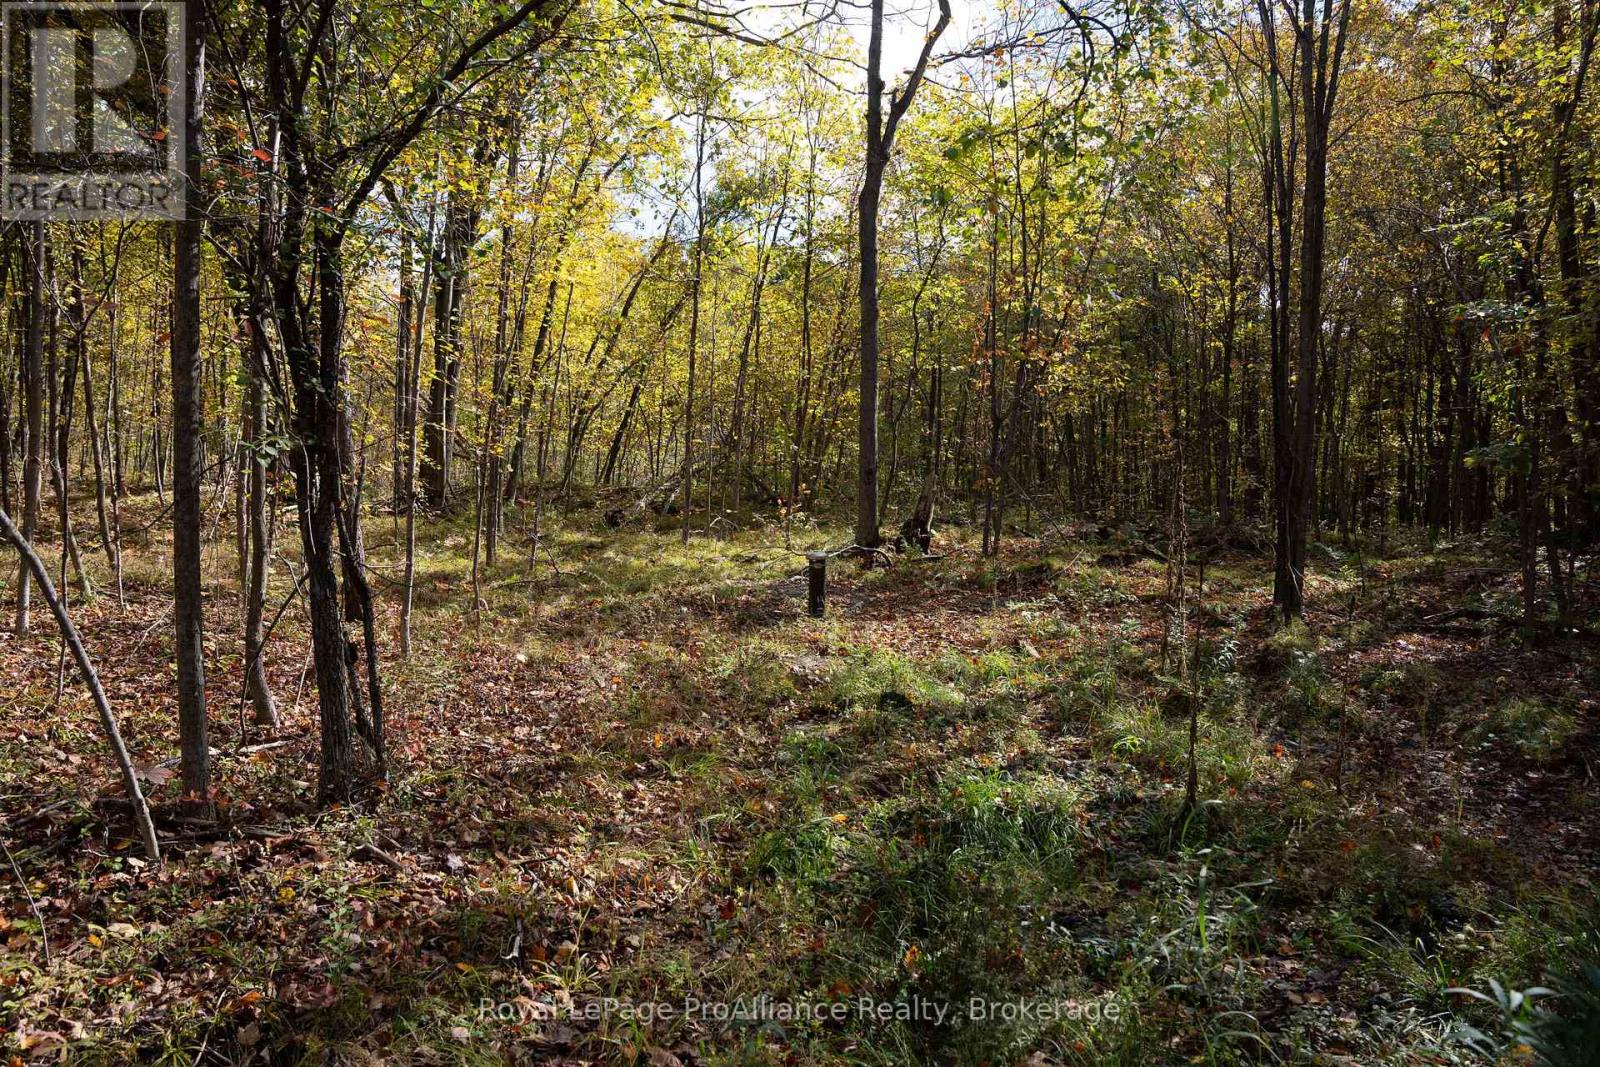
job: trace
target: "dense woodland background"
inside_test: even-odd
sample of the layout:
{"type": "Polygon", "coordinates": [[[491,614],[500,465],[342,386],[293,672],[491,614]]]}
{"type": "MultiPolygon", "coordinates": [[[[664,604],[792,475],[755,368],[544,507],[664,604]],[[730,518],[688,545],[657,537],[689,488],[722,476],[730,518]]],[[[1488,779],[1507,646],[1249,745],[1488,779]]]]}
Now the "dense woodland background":
{"type": "MultiPolygon", "coordinates": [[[[886,11],[882,1],[757,5],[614,0],[211,3],[189,5],[204,112],[191,116],[189,222],[8,223],[0,235],[0,505],[39,557],[4,579],[16,623],[3,665],[18,682],[4,799],[18,835],[0,1018],[21,1055],[164,1055],[184,1062],[365,1055],[795,1062],[1438,1062],[1472,1055],[1451,1012],[1479,1027],[1483,1055],[1593,1056],[1522,1002],[1466,1010],[1445,989],[1571,977],[1592,952],[1594,554],[1600,531],[1600,151],[1595,0],[959,3],[886,11]],[[706,927],[682,958],[704,964],[747,912],[790,949],[831,928],[824,898],[885,839],[990,858],[881,876],[926,902],[871,944],[889,978],[785,956],[718,988],[962,992],[1007,973],[1010,990],[1121,991],[1142,1021],[1119,1028],[747,1036],[572,1029],[527,1045],[465,1014],[474,998],[592,994],[618,960],[672,956],[613,915],[605,935],[540,910],[593,914],[575,868],[526,881],[508,855],[557,833],[547,789],[589,774],[646,812],[698,781],[700,821],[749,779],[805,780],[735,804],[758,823],[727,838],[702,820],[679,874],[706,927]],[[281,983],[230,985],[263,965],[234,959],[115,1046],[58,1020],[111,1010],[62,976],[61,939],[93,913],[97,953],[124,906],[220,863],[224,883],[277,869],[261,900],[290,922],[302,865],[324,865],[336,837],[339,857],[405,878],[514,872],[474,929],[432,946],[467,989],[379,993],[344,1025],[325,950],[283,948],[281,983]],[[40,600],[45,570],[130,736],[125,778],[151,794],[169,867],[128,869],[145,801],[38,787],[64,766],[111,767],[40,600]],[[466,813],[501,803],[461,784],[563,747],[600,763],[545,766],[491,787],[523,796],[520,830],[451,840],[466,813]],[[1166,920],[1085,905],[1096,884],[1193,905],[1166,941],[1120,940],[1166,920]],[[801,617],[801,550],[833,551],[829,619],[801,617]],[[1041,769],[1111,808],[1104,827],[1018,771],[1041,769]],[[1072,930],[1070,956],[1024,958],[1030,920],[1072,930]],[[1446,947],[1504,926],[1508,907],[1527,924],[1513,953],[1446,947]],[[853,747],[808,718],[815,705],[870,718],[853,747]],[[407,837],[408,807],[448,794],[454,815],[407,837]],[[732,764],[672,762],[674,748],[726,745],[732,764]],[[215,994],[233,1021],[201,1028],[184,1014],[215,994]],[[1329,943],[1274,909],[1346,923],[1329,943]],[[901,805],[849,823],[840,794],[901,805]],[[1003,928],[975,923],[980,898],[1012,911],[1003,928]],[[950,811],[918,814],[912,782],[950,811]],[[1301,880],[1269,903],[1253,885],[1301,880]],[[100,836],[100,860],[61,851],[100,836]],[[1087,876],[1096,849],[1125,857],[1087,876]],[[1298,999],[1263,1009],[1276,982],[1298,999]]],[[[381,929],[371,895],[339,904],[355,943],[381,929]]],[[[674,988],[643,963],[623,990],[674,988]]],[[[675,840],[679,815],[644,838],[675,840]]]]}

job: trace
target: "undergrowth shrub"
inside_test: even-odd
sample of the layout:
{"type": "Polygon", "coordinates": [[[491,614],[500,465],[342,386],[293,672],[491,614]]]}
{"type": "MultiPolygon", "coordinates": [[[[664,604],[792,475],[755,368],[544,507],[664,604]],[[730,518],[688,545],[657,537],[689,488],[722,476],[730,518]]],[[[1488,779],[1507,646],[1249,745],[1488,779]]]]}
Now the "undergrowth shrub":
{"type": "Polygon", "coordinates": [[[1505,700],[1494,707],[1486,719],[1469,733],[1469,739],[1481,748],[1490,749],[1508,748],[1524,758],[1536,762],[1548,762],[1559,756],[1578,731],[1578,722],[1572,712],[1534,697],[1518,697],[1505,700]]]}

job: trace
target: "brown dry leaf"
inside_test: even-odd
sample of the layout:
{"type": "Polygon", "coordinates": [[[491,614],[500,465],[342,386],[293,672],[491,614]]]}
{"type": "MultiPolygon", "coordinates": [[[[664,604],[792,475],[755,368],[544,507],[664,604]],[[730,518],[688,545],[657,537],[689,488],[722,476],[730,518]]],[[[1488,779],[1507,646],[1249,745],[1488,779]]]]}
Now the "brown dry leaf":
{"type": "Polygon", "coordinates": [[[134,769],[137,776],[153,787],[158,787],[164,784],[174,776],[176,772],[174,768],[164,767],[158,764],[148,765],[140,765],[136,764],[134,769]]]}
{"type": "Polygon", "coordinates": [[[62,1033],[51,1031],[31,1031],[18,1034],[16,1040],[20,1050],[29,1054],[29,1059],[42,1059],[65,1046],[67,1039],[62,1033]]]}

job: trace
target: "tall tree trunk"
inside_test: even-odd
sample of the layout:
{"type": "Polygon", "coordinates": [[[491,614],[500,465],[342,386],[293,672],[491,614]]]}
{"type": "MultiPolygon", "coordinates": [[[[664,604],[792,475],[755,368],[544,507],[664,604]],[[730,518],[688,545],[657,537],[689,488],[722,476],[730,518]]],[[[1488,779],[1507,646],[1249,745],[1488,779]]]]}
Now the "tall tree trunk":
{"type": "Polygon", "coordinates": [[[885,87],[881,73],[884,11],[883,0],[872,0],[867,73],[865,170],[858,201],[860,355],[859,378],[857,504],[855,543],[864,548],[876,548],[881,541],[878,501],[878,386],[880,353],[878,275],[879,271],[878,220],[884,172],[888,162],[888,153],[882,142],[882,99],[885,87]]]}
{"type": "MultiPolygon", "coordinates": [[[[55,439],[52,450],[51,470],[57,505],[57,517],[63,545],[60,566],[59,590],[64,608],[67,601],[67,579],[69,563],[77,579],[81,595],[85,601],[92,599],[92,589],[82,563],[72,525],[69,501],[70,438],[74,406],[77,358],[75,353],[69,360],[62,379],[55,439]]],[[[64,684],[67,650],[63,642],[58,663],[56,697],[60,699],[64,684]]],[[[53,355],[50,362],[53,373],[56,360],[53,355]]],[[[56,346],[52,340],[52,353],[56,346]]]]}
{"type": "Polygon", "coordinates": [[[342,349],[342,332],[346,309],[341,236],[319,229],[314,243],[319,303],[318,329],[324,380],[332,377],[331,425],[324,424],[324,431],[331,429],[338,488],[334,515],[340,552],[344,622],[360,625],[363,657],[347,630],[344,634],[351,703],[356,712],[356,723],[371,751],[374,767],[380,777],[387,775],[384,714],[373,598],[366,577],[365,547],[361,524],[361,488],[350,408],[345,399],[348,392],[347,368],[342,349]],[[366,707],[362,708],[360,680],[356,665],[359,657],[366,672],[366,707]]]}
{"type": "Polygon", "coordinates": [[[247,697],[251,703],[255,725],[271,729],[279,727],[279,717],[266,677],[264,663],[264,616],[268,577],[269,539],[266,468],[261,447],[266,438],[266,407],[264,398],[265,340],[258,322],[254,318],[247,320],[252,349],[255,353],[246,384],[245,436],[248,486],[246,499],[248,546],[244,640],[247,697]]]}
{"type": "Polygon", "coordinates": [[[1266,159],[1269,219],[1278,229],[1278,247],[1268,266],[1277,295],[1274,308],[1274,434],[1277,463],[1277,531],[1274,600],[1285,621],[1301,616],[1304,604],[1304,577],[1314,496],[1316,451],[1316,378],[1321,340],[1326,210],[1327,154],[1350,12],[1350,0],[1306,0],[1288,10],[1294,38],[1293,64],[1287,72],[1281,65],[1273,9],[1267,0],[1257,2],[1266,38],[1271,105],[1266,159]],[[1291,289],[1289,248],[1295,186],[1292,164],[1286,164],[1282,138],[1280,82],[1298,91],[1299,145],[1304,167],[1299,209],[1301,224],[1296,312],[1291,353],[1288,306],[1291,289]]]}
{"type": "MultiPolygon", "coordinates": [[[[406,452],[404,480],[405,532],[405,556],[400,631],[400,651],[403,659],[409,659],[412,647],[411,624],[414,601],[416,561],[416,516],[418,497],[420,400],[421,396],[421,359],[426,323],[426,302],[418,300],[414,328],[408,340],[403,338],[400,343],[409,346],[410,379],[406,385],[406,413],[405,418],[406,452]]],[[[435,239],[435,207],[430,203],[426,238],[427,246],[418,293],[423,295],[428,291],[433,260],[432,246],[435,239]]]]}
{"type": "MultiPolygon", "coordinates": [[[[70,560],[81,594],[85,600],[92,599],[93,590],[71,522],[70,503],[71,432],[76,410],[76,386],[79,370],[85,358],[87,322],[83,295],[81,249],[74,240],[71,257],[72,305],[72,348],[61,374],[61,388],[52,471],[56,491],[63,548],[70,560]]],[[[56,345],[52,342],[52,379],[54,375],[56,345]]]]}
{"type": "MultiPolygon", "coordinates": [[[[44,437],[43,367],[45,278],[44,265],[47,232],[44,222],[27,223],[28,243],[25,258],[32,283],[26,298],[26,319],[23,352],[22,388],[26,442],[23,475],[23,509],[20,533],[22,540],[31,543],[37,530],[41,495],[44,437]]],[[[20,637],[29,634],[32,572],[24,557],[19,574],[16,613],[16,632],[20,637]]]]}
{"type": "MultiPolygon", "coordinates": [[[[510,305],[514,234],[509,216],[501,228],[501,255],[497,283],[494,362],[488,413],[484,432],[483,457],[480,465],[479,512],[486,512],[487,526],[480,535],[484,540],[485,561],[492,567],[495,562],[502,519],[503,436],[500,425],[502,410],[509,397],[507,391],[516,344],[521,339],[511,328],[510,305]]],[[[520,155],[516,132],[513,128],[506,176],[507,188],[514,194],[519,171],[520,155]]]]}
{"type": "Polygon", "coordinates": [[[435,322],[433,375],[431,380],[424,438],[423,483],[429,502],[437,508],[448,503],[453,460],[455,417],[459,389],[462,321],[461,316],[463,293],[467,279],[467,248],[472,215],[460,194],[453,194],[446,207],[442,247],[435,280],[434,317],[435,322]]]}
{"type": "Polygon", "coordinates": [[[998,557],[1003,516],[1000,507],[1002,417],[1000,393],[1002,368],[998,337],[998,279],[999,227],[998,212],[991,213],[987,284],[985,299],[984,345],[987,355],[986,396],[988,402],[989,436],[983,479],[983,520],[981,552],[986,557],[998,557]]]}
{"type": "Polygon", "coordinates": [[[404,507],[404,494],[406,490],[406,444],[408,429],[412,320],[417,302],[414,284],[412,239],[409,230],[402,229],[398,260],[399,295],[396,317],[396,348],[394,392],[392,411],[393,437],[391,463],[392,510],[396,517],[404,507]]]}
{"type": "MultiPolygon", "coordinates": [[[[1556,127],[1551,166],[1551,194],[1563,307],[1569,322],[1565,346],[1573,380],[1574,411],[1578,425],[1576,461],[1570,465],[1571,494],[1578,525],[1591,540],[1600,529],[1600,363],[1600,325],[1586,313],[1596,297],[1585,293],[1585,274],[1580,247],[1571,127],[1583,95],[1600,26],[1600,4],[1586,0],[1578,27],[1577,68],[1570,91],[1563,93],[1553,116],[1556,127]]],[[[1558,48],[1566,46],[1572,30],[1567,0],[1558,0],[1554,7],[1554,39],[1558,48]]]]}
{"type": "Polygon", "coordinates": [[[174,615],[182,778],[185,795],[209,807],[210,773],[203,654],[203,617],[201,575],[202,402],[201,397],[201,252],[203,204],[200,192],[200,146],[205,64],[203,0],[186,0],[182,8],[185,29],[183,66],[187,101],[184,153],[185,187],[184,197],[185,217],[176,224],[175,240],[173,317],[170,340],[173,466],[174,615]]]}
{"type": "MultiPolygon", "coordinates": [[[[322,803],[343,802],[353,794],[355,764],[347,674],[347,648],[335,562],[335,544],[340,482],[336,405],[343,397],[336,366],[329,368],[318,357],[304,328],[296,271],[280,269],[273,278],[274,302],[295,391],[295,428],[298,446],[289,452],[297,485],[296,501],[305,571],[319,709],[320,747],[318,797],[322,803]]],[[[300,228],[305,207],[292,207],[286,231],[300,228]]],[[[321,347],[337,356],[337,341],[326,337],[321,347]]],[[[290,247],[304,238],[297,232],[283,238],[290,247]]]]}
{"type": "Polygon", "coordinates": [[[888,111],[884,112],[882,64],[885,0],[872,0],[866,78],[866,128],[864,177],[857,201],[858,218],[860,339],[856,545],[874,549],[882,543],[878,496],[878,385],[880,350],[878,219],[884,174],[891,156],[897,126],[910,106],[924,77],[932,50],[951,20],[950,0],[939,0],[939,17],[926,36],[916,64],[905,85],[890,95],[888,111]]]}
{"type": "Polygon", "coordinates": [[[679,496],[681,515],[680,540],[687,545],[690,533],[690,517],[693,501],[692,495],[694,431],[693,418],[701,311],[705,229],[705,200],[702,183],[706,149],[705,124],[708,118],[703,110],[697,124],[694,187],[696,210],[696,224],[691,285],[691,314],[688,339],[686,388],[684,406],[682,484],[679,496]]]}
{"type": "Polygon", "coordinates": [[[121,565],[118,536],[112,527],[110,514],[105,442],[101,433],[94,390],[93,370],[87,346],[83,346],[80,351],[84,389],[84,403],[95,482],[97,518],[103,549],[112,572],[120,603],[122,599],[121,565]]]}

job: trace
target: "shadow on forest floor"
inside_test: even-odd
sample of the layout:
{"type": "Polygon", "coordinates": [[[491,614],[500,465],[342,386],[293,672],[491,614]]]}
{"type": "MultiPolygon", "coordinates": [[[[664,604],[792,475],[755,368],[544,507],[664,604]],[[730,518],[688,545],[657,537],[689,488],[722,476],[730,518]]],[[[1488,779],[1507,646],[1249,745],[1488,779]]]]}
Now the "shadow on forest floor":
{"type": "MultiPolygon", "coordinates": [[[[209,680],[224,826],[215,832],[171,827],[170,864],[158,872],[139,863],[114,810],[112,776],[87,703],[70,682],[56,705],[53,640],[0,635],[0,675],[11,680],[0,739],[0,812],[44,929],[11,874],[4,875],[0,1012],[6,1051],[87,1061],[253,1062],[1050,1063],[1466,1061],[1447,1037],[1456,986],[1527,985],[1594,953],[1596,666],[1584,647],[1520,649],[1508,632],[1417,632],[1413,621],[1499,596],[1511,572],[1480,547],[1317,567],[1307,629],[1274,632],[1265,624],[1270,562],[1234,555],[1212,565],[1199,609],[1199,811],[1180,823],[1189,728],[1161,663],[1164,569],[1153,559],[1100,564],[1104,545],[1013,540],[998,560],[982,560],[957,530],[941,539],[944,558],[869,571],[834,563],[827,619],[805,617],[797,549],[841,539],[765,528],[720,540],[549,527],[538,569],[515,538],[480,576],[481,609],[473,615],[469,536],[443,523],[423,530],[413,660],[398,661],[393,590],[381,602],[395,767],[389,787],[353,809],[315,812],[315,693],[305,671],[304,613],[291,606],[271,641],[269,673],[286,719],[279,746],[240,756],[239,695],[238,605],[224,548],[208,561],[209,680]]],[[[130,559],[125,610],[107,595],[77,613],[157,800],[173,798],[170,629],[155,539],[130,559]]],[[[379,591],[400,572],[380,519],[373,533],[379,591]]]]}

